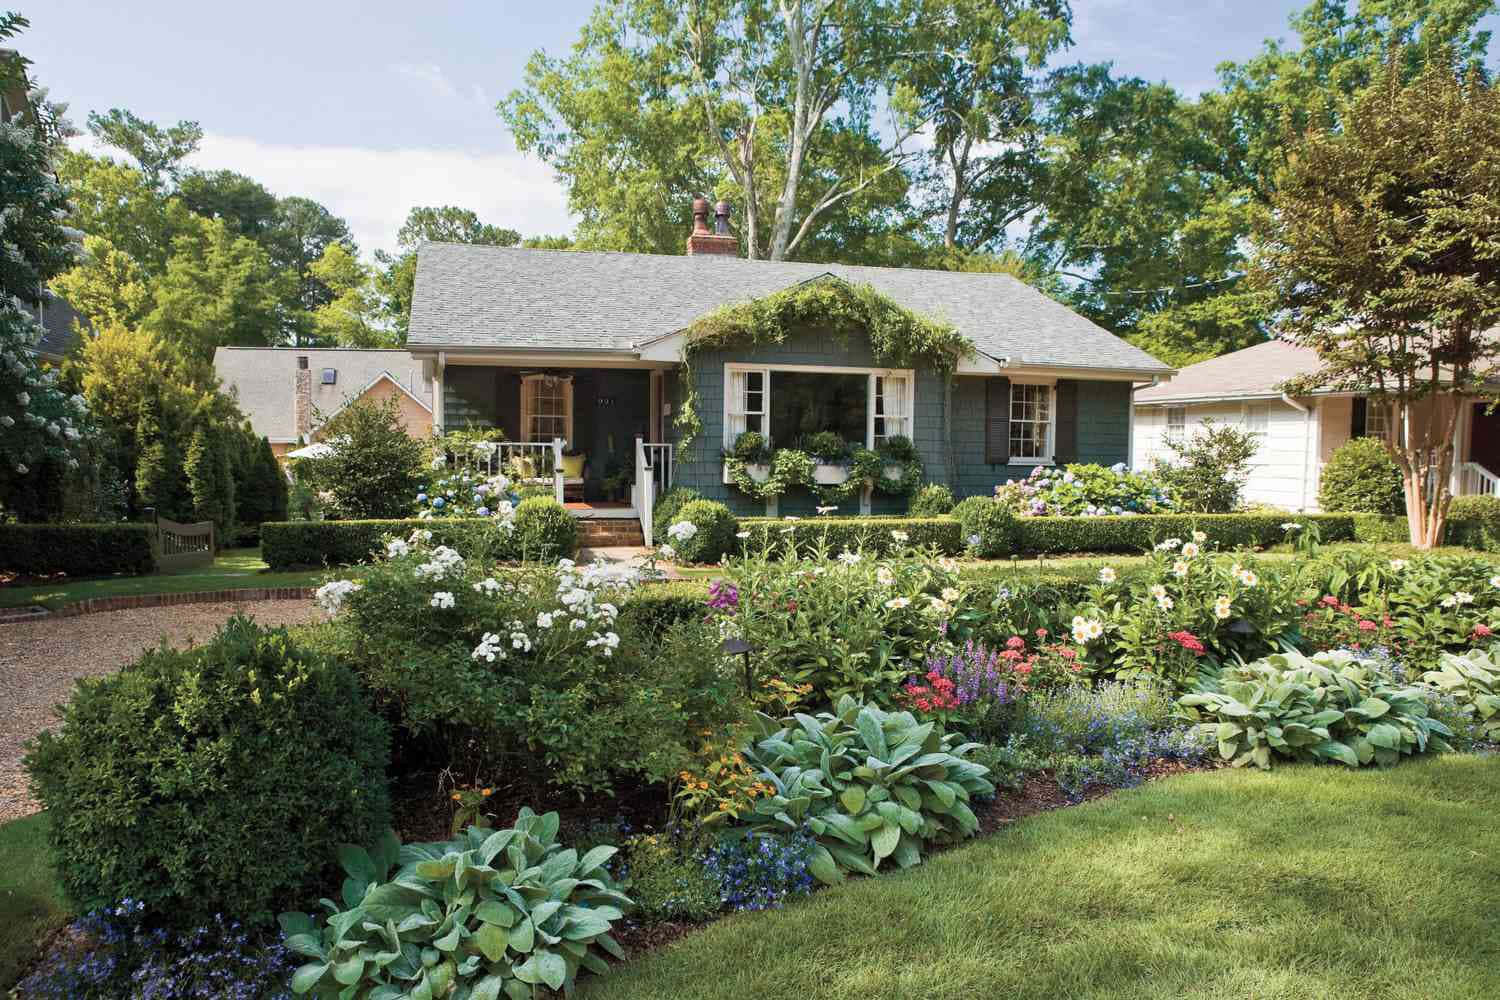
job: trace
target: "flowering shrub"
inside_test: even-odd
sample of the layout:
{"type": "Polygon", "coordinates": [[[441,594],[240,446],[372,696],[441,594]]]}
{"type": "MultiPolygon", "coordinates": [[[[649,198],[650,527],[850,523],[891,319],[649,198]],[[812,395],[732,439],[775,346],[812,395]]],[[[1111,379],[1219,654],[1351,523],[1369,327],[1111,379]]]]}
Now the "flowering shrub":
{"type": "Polygon", "coordinates": [[[1123,462],[1110,467],[1094,464],[1071,464],[1063,468],[1036,466],[1024,480],[1008,482],[996,489],[997,499],[1021,516],[1084,516],[1091,517],[1111,515],[1166,513],[1176,508],[1165,484],[1154,473],[1130,471],[1123,462]]]}
{"type": "Polygon", "coordinates": [[[818,881],[809,869],[817,846],[813,836],[804,829],[785,837],[765,835],[724,838],[706,852],[702,863],[707,874],[717,882],[720,902],[732,911],[760,911],[779,908],[788,900],[809,895],[818,887],[818,881]]]}
{"type": "Polygon", "coordinates": [[[735,590],[734,606],[713,616],[722,637],[738,636],[750,642],[758,685],[774,677],[796,687],[809,686],[813,704],[830,704],[846,694],[862,700],[889,703],[909,673],[907,662],[923,658],[937,644],[962,600],[956,562],[947,559],[931,560],[895,539],[895,556],[879,559],[861,550],[844,550],[835,554],[822,547],[811,560],[797,559],[791,541],[780,552],[773,542],[730,564],[730,582],[735,590]]]}
{"type": "Polygon", "coordinates": [[[664,834],[643,834],[628,841],[623,878],[640,914],[650,920],[707,920],[717,913],[721,906],[718,878],[704,866],[697,857],[664,834]]]}
{"type": "Polygon", "coordinates": [[[543,784],[608,791],[617,776],[633,772],[661,782],[694,765],[703,730],[719,733],[742,713],[733,673],[726,671],[718,640],[701,621],[680,622],[657,632],[643,627],[622,636],[618,608],[639,586],[640,574],[630,567],[601,563],[583,567],[565,559],[552,566],[497,569],[433,542],[422,528],[406,538],[388,540],[386,554],[364,569],[359,586],[344,585],[335,610],[349,646],[349,656],[408,733],[434,739],[453,756],[465,755],[465,771],[495,773],[543,784]]]}
{"type": "Polygon", "coordinates": [[[663,557],[691,563],[710,563],[719,561],[733,546],[738,523],[726,506],[715,501],[695,500],[682,506],[677,514],[677,520],[666,528],[670,549],[662,548],[663,557]]]}
{"type": "Polygon", "coordinates": [[[262,941],[236,922],[217,915],[211,922],[179,934],[149,925],[145,906],[141,900],[125,899],[115,905],[91,911],[70,927],[76,943],[51,953],[40,966],[19,984],[17,995],[42,1000],[195,1000],[202,997],[231,996],[248,1000],[291,1000],[290,978],[296,963],[278,941],[262,941]]]}
{"type": "Polygon", "coordinates": [[[484,470],[466,466],[460,466],[421,485],[414,499],[415,516],[425,519],[452,517],[494,517],[503,522],[509,522],[521,497],[512,491],[512,480],[501,474],[490,475],[484,470]]]}

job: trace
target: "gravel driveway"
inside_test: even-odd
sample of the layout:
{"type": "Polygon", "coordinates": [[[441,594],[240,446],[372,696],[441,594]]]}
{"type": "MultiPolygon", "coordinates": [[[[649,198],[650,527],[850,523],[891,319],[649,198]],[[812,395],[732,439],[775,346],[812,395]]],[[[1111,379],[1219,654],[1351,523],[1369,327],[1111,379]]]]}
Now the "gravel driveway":
{"type": "Polygon", "coordinates": [[[58,724],[52,707],[70,696],[75,678],[108,674],[129,663],[164,638],[175,647],[205,640],[234,612],[245,612],[266,625],[305,623],[317,619],[322,614],[309,599],[249,603],[193,604],[115,611],[0,626],[0,822],[35,812],[39,807],[28,794],[27,779],[21,764],[24,743],[34,734],[58,724]]]}

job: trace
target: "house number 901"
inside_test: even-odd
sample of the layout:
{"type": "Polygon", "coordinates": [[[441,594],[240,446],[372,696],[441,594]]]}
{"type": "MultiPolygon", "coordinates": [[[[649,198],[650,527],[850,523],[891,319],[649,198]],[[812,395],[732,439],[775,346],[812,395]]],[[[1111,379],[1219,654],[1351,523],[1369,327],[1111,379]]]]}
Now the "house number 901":
{"type": "Polygon", "coordinates": [[[613,406],[615,403],[615,397],[609,396],[602,396],[597,398],[597,405],[603,407],[613,406]]]}

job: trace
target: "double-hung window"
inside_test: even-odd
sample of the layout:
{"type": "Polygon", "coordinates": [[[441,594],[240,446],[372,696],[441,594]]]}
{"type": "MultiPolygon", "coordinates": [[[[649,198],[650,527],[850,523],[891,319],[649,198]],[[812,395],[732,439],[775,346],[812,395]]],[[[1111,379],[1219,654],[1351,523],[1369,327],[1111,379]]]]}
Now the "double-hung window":
{"type": "Polygon", "coordinates": [[[1365,419],[1365,435],[1387,442],[1392,442],[1394,435],[1395,424],[1394,417],[1394,409],[1389,403],[1372,399],[1367,401],[1365,419]]]}
{"type": "Polygon", "coordinates": [[[1013,382],[1010,391],[1009,438],[1009,457],[1011,462],[1042,463],[1050,461],[1052,456],[1054,411],[1052,386],[1044,384],[1013,382]]]}
{"type": "Polygon", "coordinates": [[[1166,411],[1166,439],[1172,441],[1181,441],[1185,437],[1186,429],[1186,407],[1168,407],[1166,411]]]}
{"type": "Polygon", "coordinates": [[[873,376],[874,385],[871,440],[877,447],[893,437],[911,437],[911,421],[909,399],[911,380],[908,376],[884,374],[873,376]]]}
{"type": "Polygon", "coordinates": [[[549,442],[557,438],[571,443],[573,410],[572,391],[572,378],[548,375],[526,375],[522,382],[522,429],[525,442],[549,442]]]}
{"type": "Polygon", "coordinates": [[[731,446],[740,434],[751,431],[763,434],[767,433],[766,418],[767,385],[770,373],[764,370],[733,369],[729,371],[727,399],[727,434],[726,446],[731,446]]]}
{"type": "Polygon", "coordinates": [[[1267,435],[1269,428],[1270,405],[1266,403],[1250,403],[1245,405],[1243,416],[1244,429],[1249,433],[1261,436],[1267,435]]]}

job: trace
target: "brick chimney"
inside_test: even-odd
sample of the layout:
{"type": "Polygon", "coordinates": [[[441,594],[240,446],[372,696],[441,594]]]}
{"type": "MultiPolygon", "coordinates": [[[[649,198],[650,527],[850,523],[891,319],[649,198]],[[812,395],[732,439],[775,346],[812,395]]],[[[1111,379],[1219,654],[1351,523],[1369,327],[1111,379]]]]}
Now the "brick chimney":
{"type": "Polygon", "coordinates": [[[312,428],[312,377],[310,368],[300,366],[295,374],[295,401],[294,405],[295,431],[300,440],[309,434],[312,428]]]}
{"type": "Polygon", "coordinates": [[[695,198],[692,204],[694,223],[693,230],[687,241],[687,254],[692,255],[709,255],[738,256],[738,241],[729,231],[730,204],[726,201],[720,201],[714,208],[715,217],[714,228],[710,230],[708,222],[709,202],[703,198],[695,198]]]}

